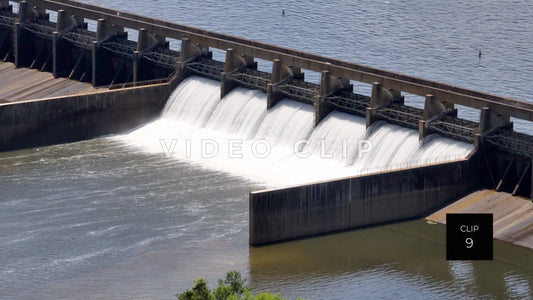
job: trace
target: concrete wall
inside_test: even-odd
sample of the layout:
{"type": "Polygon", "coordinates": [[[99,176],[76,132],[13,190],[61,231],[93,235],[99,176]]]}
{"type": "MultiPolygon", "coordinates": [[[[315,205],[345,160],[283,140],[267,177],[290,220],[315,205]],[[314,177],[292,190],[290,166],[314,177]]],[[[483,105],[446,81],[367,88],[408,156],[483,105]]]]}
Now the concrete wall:
{"type": "Polygon", "coordinates": [[[0,151],[4,151],[77,141],[104,135],[124,132],[153,119],[160,114],[171,92],[171,84],[161,84],[86,94],[4,104],[0,104],[0,151]]]}
{"type": "Polygon", "coordinates": [[[328,233],[387,222],[422,217],[467,193],[479,187],[477,155],[473,155],[469,160],[376,174],[349,178],[281,189],[254,192],[250,193],[249,222],[249,241],[252,246],[279,242],[287,240],[328,233]]]}

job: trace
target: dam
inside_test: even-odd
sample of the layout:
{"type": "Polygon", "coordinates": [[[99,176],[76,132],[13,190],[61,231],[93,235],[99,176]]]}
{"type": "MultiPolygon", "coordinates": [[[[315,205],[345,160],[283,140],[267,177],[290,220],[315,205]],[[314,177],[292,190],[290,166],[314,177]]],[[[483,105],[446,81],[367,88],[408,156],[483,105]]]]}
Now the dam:
{"type": "MultiPolygon", "coordinates": [[[[212,90],[205,101],[186,103],[176,118],[194,120],[196,125],[217,128],[224,124],[211,124],[211,113],[216,114],[218,100],[226,106],[224,115],[236,107],[250,107],[234,118],[250,118],[251,126],[241,124],[227,129],[241,138],[283,143],[307,154],[331,155],[326,148],[343,156],[333,174],[325,177],[322,171],[306,172],[306,165],[320,165],[320,161],[286,166],[293,170],[291,178],[301,178],[297,184],[399,169],[403,170],[376,176],[376,181],[367,182],[368,176],[357,177],[365,187],[360,191],[353,190],[355,178],[348,180],[351,191],[342,181],[306,186],[315,192],[289,188],[286,196],[280,190],[250,193],[250,243],[254,245],[422,216],[468,192],[486,187],[532,198],[532,136],[513,131],[511,118],[533,121],[533,105],[529,103],[303,52],[72,1],[35,1],[19,1],[16,13],[10,1],[2,1],[2,57],[19,68],[29,68],[52,73],[53,77],[89,83],[97,90],[63,96],[19,102],[7,97],[1,111],[2,128],[0,134],[2,149],[7,150],[80,140],[112,133],[120,133],[157,118],[175,86],[196,84],[183,81],[190,76],[199,76],[220,82],[219,86],[195,88],[212,90]],[[377,195],[392,214],[381,213],[365,221],[351,221],[360,210],[384,211],[378,207],[354,206],[354,212],[342,217],[355,198],[364,199],[377,195]],[[456,174],[452,178],[430,179],[449,166],[413,168],[418,165],[429,165],[452,160],[460,161],[449,172],[456,174]],[[232,90],[244,87],[266,93],[266,97],[252,96],[250,100],[232,96],[232,90]],[[458,118],[457,106],[479,109],[479,122],[458,118]],[[373,149],[366,159],[355,160],[355,155],[362,156],[365,138],[367,149],[375,142],[383,140],[392,143],[380,151],[373,149]],[[404,196],[417,202],[397,202],[398,207],[391,206],[390,197],[400,197],[404,188],[418,190],[423,187],[420,194],[404,196]],[[432,134],[464,142],[453,150],[433,145],[440,142],[432,134]],[[405,105],[403,92],[423,97],[423,109],[405,105]],[[371,86],[370,95],[359,94],[353,86],[357,81],[371,86]],[[395,182],[393,174],[397,174],[399,190],[390,190],[382,182],[388,175],[390,182],[395,182]],[[319,83],[304,81],[305,70],[319,74],[319,83]],[[312,230],[312,224],[322,224],[324,217],[337,225],[312,230]],[[224,61],[213,60],[211,48],[224,51],[224,61]],[[272,72],[260,71],[256,60],[267,61],[272,72]],[[354,127],[343,134],[342,119],[351,119],[354,127]],[[180,42],[179,51],[169,49],[169,38],[180,42]],[[138,32],[135,40],[129,39],[126,28],[134,28],[138,32]],[[412,187],[402,186],[405,178],[414,175],[412,187]],[[282,208],[295,199],[300,199],[300,204],[282,208]],[[308,210],[319,212],[316,219],[309,217],[308,210]],[[318,206],[299,210],[316,200],[318,206]],[[88,29],[89,19],[95,24],[94,32],[88,29]],[[296,208],[285,217],[279,212],[296,208]],[[287,128],[293,128],[294,134],[287,135],[287,128]],[[421,148],[436,148],[427,153],[421,148]],[[466,151],[470,143],[475,150],[466,151]],[[30,116],[20,120],[17,115],[30,116]],[[300,222],[289,225],[288,220],[300,222]],[[344,143],[341,147],[330,143],[344,143]],[[233,103],[228,98],[239,98],[233,103]],[[384,121],[393,125],[380,125],[384,121]]],[[[171,139],[160,139],[158,147],[170,150],[171,139]]],[[[291,185],[287,178],[278,176],[281,184],[291,185]]],[[[258,164],[253,168],[266,170],[265,165],[258,164]]],[[[280,167],[279,174],[291,172],[280,167]]],[[[165,110],[173,110],[173,103],[165,110]]],[[[242,172],[254,173],[249,169],[242,172]]]]}
{"type": "MultiPolygon", "coordinates": [[[[423,138],[422,146],[429,146],[433,143],[434,151],[428,151],[419,161],[404,160],[398,155],[394,164],[369,158],[367,154],[385,157],[400,151],[406,154],[418,145],[425,95],[422,96],[418,110],[410,108],[408,93],[403,107],[400,102],[393,101],[390,106],[416,112],[410,125],[372,120],[367,132],[366,106],[371,100],[371,87],[359,115],[347,106],[342,112],[339,105],[315,125],[315,96],[284,96],[268,110],[268,93],[236,86],[221,98],[220,76],[207,72],[193,72],[201,64],[188,66],[191,74],[167,87],[174,73],[134,80],[130,76],[127,56],[105,56],[111,53],[106,49],[101,50],[108,66],[108,77],[95,85],[100,96],[75,95],[69,112],[66,98],[31,99],[9,101],[18,115],[37,103],[51,100],[63,101],[53,109],[54,114],[44,114],[44,103],[26,116],[57,116],[51,120],[41,119],[37,128],[19,126],[20,141],[11,143],[13,151],[2,152],[2,176],[9,189],[2,191],[2,257],[8,258],[1,270],[2,282],[7,282],[0,290],[8,298],[11,291],[25,291],[23,280],[37,284],[27,289],[26,295],[39,295],[38,288],[47,278],[78,277],[79,281],[64,278],[48,295],[72,297],[72,290],[83,291],[81,281],[96,287],[106,286],[94,296],[139,297],[150,282],[159,281],[159,274],[174,270],[200,270],[200,274],[220,276],[207,269],[248,268],[254,284],[270,290],[269,282],[280,282],[283,293],[291,289],[288,282],[313,282],[319,278],[321,289],[326,285],[323,278],[332,277],[352,285],[350,273],[362,274],[366,284],[375,278],[408,278],[409,287],[431,294],[450,295],[446,284],[435,284],[436,281],[469,287],[466,278],[476,278],[477,289],[466,295],[513,295],[527,299],[530,288],[528,269],[520,271],[506,265],[499,267],[502,261],[524,266],[523,259],[527,260],[529,252],[503,246],[502,255],[489,267],[475,263],[446,264],[440,252],[439,231],[422,222],[382,226],[386,230],[380,233],[381,227],[268,247],[248,247],[248,191],[267,190],[254,194],[272,197],[272,193],[279,192],[282,199],[285,184],[293,187],[286,191],[304,208],[301,195],[321,194],[321,191],[334,191],[341,196],[362,191],[372,197],[386,197],[393,187],[404,188],[396,194],[423,191],[437,195],[458,187],[454,179],[471,180],[489,172],[475,172],[469,177],[470,166],[479,166],[471,155],[476,143],[451,136],[430,134],[423,138]],[[175,241],[168,246],[179,250],[178,258],[154,259],[154,253],[144,253],[136,259],[120,262],[124,254],[135,255],[164,241],[175,241]],[[210,157],[205,165],[193,156],[202,139],[219,143],[222,157],[210,157]],[[255,161],[245,151],[253,150],[253,141],[260,141],[271,134],[272,155],[255,161]],[[364,143],[369,139],[377,147],[363,156],[367,163],[352,164],[358,158],[357,143],[342,145],[344,137],[364,143]],[[126,133],[80,143],[16,150],[16,145],[23,148],[72,141],[114,133],[126,133]],[[297,187],[319,179],[349,176],[334,180],[331,188],[308,186],[299,191],[297,187]],[[299,145],[302,154],[310,156],[302,160],[294,155],[292,141],[307,136],[299,145]],[[242,177],[263,184],[251,184],[230,175],[225,168],[238,168],[242,177]],[[158,278],[157,280],[135,279],[127,271],[138,265],[144,277],[158,278]],[[165,96],[147,96],[151,103],[144,102],[142,94],[156,89],[164,90],[165,96]],[[227,149],[222,143],[230,139],[240,140],[233,147],[234,153],[222,153],[227,149]],[[38,245],[38,264],[29,264],[32,248],[38,245]],[[488,284],[481,274],[506,274],[488,284]],[[313,161],[315,154],[333,155],[327,161],[313,161]],[[367,267],[368,261],[384,265],[375,272],[367,267]],[[182,96],[189,93],[204,94],[197,101],[182,96]],[[323,261],[329,267],[318,270],[316,267],[305,267],[323,261]],[[403,184],[393,184],[394,172],[401,175],[403,184]],[[401,259],[388,258],[387,249],[397,249],[394,254],[401,259]],[[405,140],[405,149],[398,151],[402,143],[392,145],[393,140],[405,140]],[[223,172],[205,172],[208,164],[223,172]],[[367,251],[353,251],[362,248],[361,242],[371,245],[367,251]],[[228,160],[223,158],[242,153],[243,158],[228,160]],[[217,249],[229,255],[217,255],[208,249],[217,249]],[[452,145],[466,146],[455,154],[452,145]],[[19,236],[10,229],[23,228],[19,236]],[[409,274],[425,280],[414,282],[409,274]],[[180,162],[189,158],[193,167],[180,162]],[[187,140],[193,150],[188,157],[187,140]],[[423,248],[414,260],[415,249],[423,248]],[[99,269],[90,265],[111,265],[99,269]],[[421,242],[414,235],[426,236],[421,242]],[[377,187],[371,182],[382,180],[377,187]],[[33,219],[34,226],[24,220],[33,219]],[[388,147],[379,147],[386,140],[388,147]],[[54,253],[54,246],[63,250],[54,253]],[[166,156],[179,158],[175,162],[166,156]]],[[[487,142],[488,160],[497,166],[492,170],[497,184],[477,185],[495,188],[503,177],[500,189],[511,194],[519,182],[517,194],[528,196],[527,160],[487,142]]],[[[73,62],[66,74],[74,70],[73,82],[84,81],[92,85],[92,66],[87,61],[73,62]]],[[[367,203],[383,201],[388,206],[396,204],[406,210],[433,205],[410,193],[409,197],[420,202],[408,204],[392,197],[384,201],[376,198],[366,198],[367,203]]],[[[306,81],[301,76],[288,83],[294,93],[305,91],[292,86],[302,86],[320,89],[320,81],[307,82],[313,74],[305,68],[306,81]]],[[[169,286],[180,289],[198,273],[188,272],[182,277],[165,278],[169,286]]],[[[337,220],[344,229],[358,218],[334,215],[335,209],[328,209],[328,220],[337,220]]],[[[38,50],[25,67],[16,70],[27,70],[35,60],[34,69],[41,69],[48,54],[45,49],[36,60],[38,50]]],[[[221,70],[227,52],[204,62],[221,70]]],[[[345,95],[346,99],[359,98],[361,83],[352,79],[354,93],[345,95]]],[[[271,74],[274,67],[258,59],[258,69],[271,74]]],[[[327,297],[314,289],[312,298],[327,297]]],[[[30,2],[29,8],[39,10],[39,5],[30,2]]],[[[354,208],[348,209],[352,215],[363,210],[354,208]]],[[[324,219],[311,219],[310,222],[326,223],[324,219]]],[[[150,60],[140,59],[150,67],[150,60]]],[[[445,116],[444,124],[454,113],[445,116]]],[[[160,253],[169,250],[155,248],[160,253]]],[[[44,11],[53,16],[54,10],[44,11]]],[[[498,129],[508,133],[509,128],[498,129]]]]}

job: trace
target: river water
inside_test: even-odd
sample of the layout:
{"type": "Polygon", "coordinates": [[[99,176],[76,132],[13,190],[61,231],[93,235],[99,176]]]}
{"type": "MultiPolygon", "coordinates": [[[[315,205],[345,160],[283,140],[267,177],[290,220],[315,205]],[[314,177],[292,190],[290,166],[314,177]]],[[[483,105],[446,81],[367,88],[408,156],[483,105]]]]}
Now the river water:
{"type": "MultiPolygon", "coordinates": [[[[407,299],[420,298],[533,298],[533,252],[495,240],[494,261],[445,261],[445,226],[428,224],[422,220],[383,226],[258,248],[248,247],[248,192],[280,184],[272,175],[262,176],[240,169],[233,172],[218,161],[216,169],[196,160],[168,156],[162,146],[156,151],[144,140],[151,125],[160,128],[169,122],[152,124],[126,135],[106,137],[77,143],[0,153],[0,295],[1,299],[133,299],[168,299],[192,285],[192,280],[200,276],[208,278],[213,285],[228,270],[237,269],[248,277],[254,292],[267,290],[278,291],[292,299],[300,296],[315,299],[392,298],[407,299]]],[[[518,1],[510,5],[493,1],[458,2],[445,5],[436,1],[415,2],[392,1],[330,1],[326,4],[302,3],[294,1],[236,1],[229,5],[214,1],[176,2],[170,1],[86,1],[92,3],[294,48],[521,99],[531,99],[530,80],[533,76],[533,61],[528,52],[533,45],[531,3],[518,1]]],[[[212,125],[203,137],[218,141],[217,125],[212,125]]],[[[261,129],[259,123],[256,129],[240,127],[239,137],[244,138],[261,129]]],[[[298,107],[299,119],[306,119],[306,108],[298,107]]],[[[464,112],[466,118],[475,118],[475,112],[464,112]]],[[[519,126],[524,131],[530,130],[526,123],[519,126]]],[[[176,130],[171,137],[181,138],[176,130]]]]}

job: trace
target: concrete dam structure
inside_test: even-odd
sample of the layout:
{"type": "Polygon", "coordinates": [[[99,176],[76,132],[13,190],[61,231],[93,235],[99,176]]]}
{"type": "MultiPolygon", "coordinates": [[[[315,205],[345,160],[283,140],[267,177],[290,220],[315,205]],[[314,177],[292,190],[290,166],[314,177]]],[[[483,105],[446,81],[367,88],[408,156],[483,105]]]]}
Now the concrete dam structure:
{"type": "Polygon", "coordinates": [[[174,89],[192,75],[219,81],[218,99],[224,99],[239,86],[265,93],[264,109],[273,110],[286,98],[311,107],[311,123],[318,128],[328,117],[337,112],[364,118],[364,128],[370,128],[380,121],[416,130],[420,141],[425,142],[430,134],[435,134],[472,144],[475,150],[466,157],[452,161],[364,175],[250,193],[250,244],[259,245],[376,224],[425,216],[439,208],[475,190],[490,188],[533,199],[533,137],[513,131],[511,117],[531,122],[533,118],[533,104],[526,102],[493,95],[313,54],[73,1],[48,1],[44,0],[10,1],[0,0],[0,59],[14,64],[16,68],[28,68],[50,73],[55,77],[91,84],[96,89],[70,95],[20,99],[7,97],[0,106],[0,150],[5,151],[81,140],[109,134],[122,133],[158,117],[174,89]],[[458,105],[480,110],[479,122],[457,118],[458,105]],[[424,98],[423,109],[405,105],[403,92],[424,98]],[[307,82],[304,75],[306,70],[321,74],[319,84],[307,82]],[[354,83],[371,84],[371,95],[365,95],[354,89],[354,83]],[[213,60],[212,49],[225,52],[225,61],[213,60]],[[258,69],[258,60],[269,63],[269,73],[258,69]],[[170,49],[169,40],[178,41],[180,51],[170,49]],[[138,32],[137,37],[128,37],[128,29],[138,32]],[[89,22],[96,24],[94,31],[89,29],[89,22]]]}

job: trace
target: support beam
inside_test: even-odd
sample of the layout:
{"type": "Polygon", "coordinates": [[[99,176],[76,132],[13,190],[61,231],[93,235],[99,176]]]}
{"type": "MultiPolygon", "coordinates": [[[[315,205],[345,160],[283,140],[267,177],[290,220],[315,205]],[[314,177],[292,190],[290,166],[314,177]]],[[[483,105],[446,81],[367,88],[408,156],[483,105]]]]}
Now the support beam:
{"type": "Polygon", "coordinates": [[[104,19],[97,19],[97,25],[96,40],[93,41],[92,50],[92,82],[93,86],[107,85],[111,81],[113,70],[109,67],[110,57],[100,48],[100,44],[118,35],[124,35],[124,31],[123,27],[107,23],[104,19]]]}
{"type": "Polygon", "coordinates": [[[513,165],[514,164],[515,164],[516,159],[513,158],[509,163],[504,172],[501,179],[499,181],[496,187],[496,191],[500,191],[504,182],[505,179],[509,171],[513,165]]]}
{"type": "Polygon", "coordinates": [[[141,62],[140,62],[142,55],[140,51],[136,50],[134,52],[132,64],[132,68],[133,78],[132,80],[134,84],[139,81],[142,81],[141,66],[140,67],[141,62]]]}
{"type": "Polygon", "coordinates": [[[99,48],[98,41],[93,41],[92,46],[92,85],[95,86],[101,85],[97,74],[101,72],[99,72],[100,65],[98,64],[99,62],[99,48]]]}
{"type": "Polygon", "coordinates": [[[14,30],[13,34],[14,42],[14,50],[13,48],[14,56],[14,63],[16,68],[18,68],[22,67],[23,52],[22,51],[23,44],[22,39],[22,23],[20,22],[15,22],[14,25],[14,30]]]}
{"type": "Polygon", "coordinates": [[[46,9],[45,7],[37,6],[33,6],[32,9],[33,16],[29,19],[33,20],[39,18],[48,18],[48,14],[46,13],[46,9]]]}
{"type": "Polygon", "coordinates": [[[105,54],[100,47],[101,43],[102,43],[112,38],[118,34],[121,30],[111,24],[109,24],[103,19],[98,19],[97,22],[96,40],[94,41],[92,47],[92,83],[94,87],[109,84],[111,78],[110,77],[108,65],[109,58],[105,54]]]}
{"type": "MultiPolygon", "coordinates": [[[[533,201],[533,166],[531,169],[531,180],[530,185],[531,183],[530,188],[530,196],[532,203],[533,201]]],[[[533,165],[533,155],[531,161],[532,167],[533,165]]]]}
{"type": "Polygon", "coordinates": [[[14,43],[14,47],[15,65],[17,68],[24,67],[29,65],[27,57],[29,56],[24,49],[26,44],[24,40],[24,36],[22,31],[23,25],[27,22],[29,13],[29,5],[27,1],[20,1],[19,4],[18,20],[14,24],[13,35],[14,43]]]}
{"type": "Polygon", "coordinates": [[[152,36],[154,35],[150,35],[145,28],[140,28],[138,31],[137,49],[136,50],[140,52],[142,52],[153,47],[157,44],[157,40],[152,36]]]}
{"type": "Polygon", "coordinates": [[[514,191],[513,189],[512,195],[515,196],[524,178],[529,170],[529,169],[531,166],[531,164],[527,164],[526,168],[525,168],[520,177],[519,180],[515,186],[514,191]]]}
{"type": "Polygon", "coordinates": [[[371,124],[380,119],[377,115],[377,109],[388,106],[394,99],[393,95],[390,91],[383,88],[381,82],[373,82],[372,87],[372,91],[370,103],[370,107],[367,107],[366,116],[366,123],[367,129],[371,124]]]}
{"type": "Polygon", "coordinates": [[[332,93],[331,86],[331,77],[329,71],[326,70],[321,72],[321,80],[320,85],[319,94],[315,96],[315,100],[313,104],[315,112],[315,119],[314,126],[316,127],[323,118],[334,109],[326,102],[326,97],[332,93]]]}
{"type": "Polygon", "coordinates": [[[276,103],[280,101],[283,97],[283,95],[275,90],[275,86],[279,83],[285,78],[290,79],[289,76],[292,77],[289,73],[287,68],[283,65],[279,59],[274,59],[273,61],[271,78],[271,82],[267,86],[267,109],[269,109],[276,105],[276,103]]]}
{"type": "MultiPolygon", "coordinates": [[[[52,34],[52,54],[53,64],[52,69],[53,77],[56,78],[60,77],[60,69],[58,65],[60,64],[61,58],[59,57],[63,57],[57,52],[61,51],[60,47],[58,47],[60,37],[58,31],[54,31],[52,34]]],[[[58,15],[58,28],[59,26],[59,13],[58,15]]]]}
{"type": "Polygon", "coordinates": [[[61,9],[62,10],[58,10],[57,15],[56,32],[60,33],[76,25],[72,18],[68,16],[67,12],[65,10],[61,9]]]}
{"type": "Polygon", "coordinates": [[[394,100],[394,102],[402,104],[404,104],[404,96],[400,93],[402,92],[397,90],[391,89],[389,89],[389,91],[391,94],[394,100]]]}
{"type": "Polygon", "coordinates": [[[226,57],[225,61],[224,70],[221,74],[221,90],[220,100],[235,87],[236,87],[236,83],[232,81],[228,74],[234,72],[237,68],[241,66],[240,62],[233,49],[229,48],[226,51],[226,57]]]}
{"type": "Polygon", "coordinates": [[[156,40],[151,36],[150,36],[145,28],[141,28],[138,30],[138,34],[137,47],[135,52],[134,50],[134,58],[132,63],[133,71],[133,83],[143,80],[142,76],[141,59],[142,56],[145,51],[155,46],[156,40]]]}
{"type": "Polygon", "coordinates": [[[315,121],[314,126],[316,126],[324,119],[327,114],[333,110],[333,107],[326,102],[327,97],[342,90],[353,88],[350,84],[349,80],[335,77],[331,75],[330,71],[325,70],[321,72],[321,81],[320,85],[319,94],[315,96],[315,100],[313,104],[315,112],[315,121]]]}
{"type": "Polygon", "coordinates": [[[419,140],[423,140],[427,136],[432,132],[428,129],[430,123],[429,120],[436,116],[437,116],[441,113],[442,109],[435,99],[434,95],[429,94],[425,96],[425,101],[423,115],[423,119],[419,121],[419,140]]]}
{"type": "Polygon", "coordinates": [[[18,18],[18,22],[21,23],[25,22],[27,20],[27,16],[28,8],[29,6],[27,1],[20,1],[19,4],[18,18]]]}
{"type": "Polygon", "coordinates": [[[147,32],[145,28],[139,28],[138,33],[137,46],[136,50],[140,52],[141,51],[142,51],[149,46],[149,37],[147,32]]]}
{"type": "Polygon", "coordinates": [[[106,37],[108,33],[107,26],[105,26],[105,20],[103,19],[98,19],[97,21],[96,40],[99,43],[106,39],[106,37]]]}
{"type": "Polygon", "coordinates": [[[245,68],[257,68],[257,64],[252,57],[244,55],[239,55],[233,48],[228,48],[226,51],[226,57],[225,61],[224,70],[221,74],[221,99],[227,94],[234,88],[238,85],[231,79],[230,74],[238,71],[245,68]]]}
{"type": "Polygon", "coordinates": [[[167,41],[165,36],[157,35],[159,34],[155,34],[151,36],[158,42],[156,43],[160,46],[163,46],[168,49],[170,43],[167,41]]]}
{"type": "Polygon", "coordinates": [[[181,41],[181,47],[179,60],[176,64],[176,79],[172,81],[173,86],[177,86],[182,80],[190,75],[190,73],[186,67],[187,64],[201,56],[203,51],[204,50],[202,46],[193,44],[188,38],[183,38],[181,41]]]}
{"type": "Polygon", "coordinates": [[[75,22],[75,26],[77,27],[81,27],[87,29],[87,25],[88,25],[83,16],[76,15],[72,15],[71,18],[72,21],[75,22]]]}
{"type": "Polygon", "coordinates": [[[489,107],[483,107],[480,114],[479,131],[480,134],[483,135],[498,128],[512,126],[512,123],[509,116],[499,115],[492,113],[489,107]]]}
{"type": "Polygon", "coordinates": [[[63,77],[67,77],[70,70],[66,70],[64,58],[68,50],[70,52],[71,46],[66,44],[60,40],[61,33],[73,30],[77,24],[67,13],[65,10],[60,9],[57,13],[56,31],[53,32],[52,41],[52,71],[54,78],[63,77]]]}
{"type": "Polygon", "coordinates": [[[105,21],[105,19],[98,19],[97,21],[96,42],[101,43],[115,36],[124,34],[124,30],[123,27],[110,24],[105,21]]]}
{"type": "Polygon", "coordinates": [[[439,101],[431,94],[426,94],[425,102],[422,120],[419,121],[419,140],[421,140],[428,135],[432,133],[429,127],[433,122],[444,119],[448,114],[457,114],[457,111],[454,107],[454,103],[447,103],[439,101]]]}

